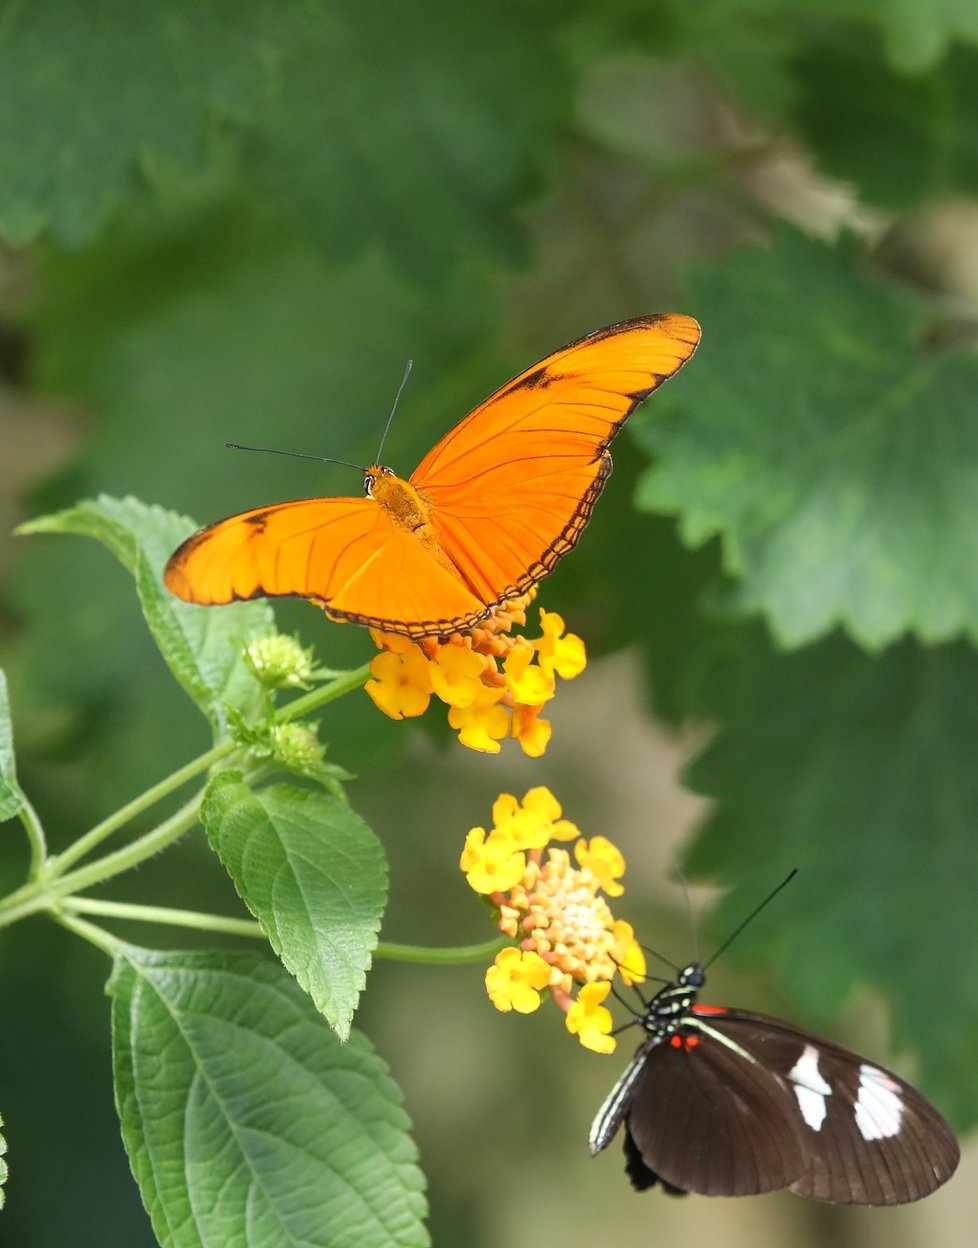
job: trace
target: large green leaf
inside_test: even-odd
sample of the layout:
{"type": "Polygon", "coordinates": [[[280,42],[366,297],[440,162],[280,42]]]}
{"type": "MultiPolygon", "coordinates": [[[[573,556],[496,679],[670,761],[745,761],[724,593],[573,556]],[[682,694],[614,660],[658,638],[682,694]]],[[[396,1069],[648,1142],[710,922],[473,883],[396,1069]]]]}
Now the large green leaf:
{"type": "Polygon", "coordinates": [[[704,341],[694,361],[634,421],[641,443],[656,457],[638,492],[640,507],[679,514],[683,539],[695,546],[716,535],[722,540],[725,570],[739,582],[735,601],[743,612],[764,612],[782,645],[796,646],[823,635],[839,623],[864,646],[878,648],[909,631],[932,643],[962,634],[978,638],[978,570],[973,535],[978,529],[978,427],[973,410],[978,361],[973,354],[928,348],[921,339],[919,315],[902,299],[862,271],[859,245],[851,238],[833,249],[786,232],[770,248],[745,248],[724,264],[723,271],[693,278],[691,308],[704,322],[704,341]]]}
{"type": "Polygon", "coordinates": [[[970,0],[864,0],[868,14],[873,18],[881,15],[888,56],[896,68],[908,73],[920,72],[931,68],[956,40],[978,43],[978,7],[970,0]]]}
{"type": "Polygon", "coordinates": [[[0,668],[0,822],[6,821],[16,815],[23,805],[24,800],[19,788],[16,777],[14,746],[5,673],[0,668]]]}
{"type": "Polygon", "coordinates": [[[211,780],[200,815],[212,845],[232,877],[239,894],[259,920],[277,954],[341,1037],[346,1038],[377,940],[387,889],[387,870],[382,848],[372,831],[346,803],[324,793],[279,784],[254,793],[235,773],[224,773],[211,780]]]}
{"type": "Polygon", "coordinates": [[[270,201],[301,216],[329,254],[342,255],[381,242],[398,264],[414,269],[446,266],[467,251],[512,248],[517,237],[511,210],[540,177],[542,155],[555,132],[565,88],[558,57],[539,55],[557,6],[549,2],[527,8],[508,0],[492,0],[476,6],[414,5],[378,0],[367,9],[349,0],[206,0],[190,9],[178,0],[159,0],[144,11],[119,0],[95,0],[81,9],[69,0],[19,6],[8,13],[0,39],[0,226],[15,243],[48,231],[69,244],[89,241],[105,229],[115,210],[145,195],[148,182],[168,191],[198,175],[247,181],[270,201]]]}
{"type": "Polygon", "coordinates": [[[274,630],[274,618],[267,602],[239,603],[213,611],[183,603],[167,591],[160,580],[163,566],[176,547],[195,527],[190,520],[130,498],[118,500],[104,496],[50,516],[39,517],[20,526],[21,534],[64,533],[92,536],[103,543],[134,576],[143,612],[162,654],[176,677],[218,728],[224,722],[224,702],[232,703],[242,714],[258,708],[263,698],[262,688],[240,657],[249,638],[274,630]]]}
{"type": "Polygon", "coordinates": [[[688,776],[693,787],[717,799],[716,808],[694,842],[688,861],[694,874],[739,885],[721,907],[716,933],[728,933],[765,891],[795,866],[800,872],[787,895],[737,940],[738,952],[764,949],[786,968],[795,994],[819,1021],[830,1017],[854,983],[868,980],[891,1005],[896,1042],[917,1054],[922,1083],[962,1125],[978,1122],[978,1089],[970,1075],[978,1062],[978,908],[970,903],[978,891],[978,771],[974,764],[974,743],[978,736],[978,653],[960,644],[927,650],[907,641],[874,659],[838,636],[794,655],[778,655],[756,627],[729,631],[699,675],[700,705],[724,724],[688,776]],[[941,1009],[920,1009],[934,994],[935,975],[940,984],[941,1009]]]}
{"type": "Polygon", "coordinates": [[[0,131],[6,136],[0,152],[0,226],[14,242],[27,241],[47,229],[69,245],[87,241],[103,229],[118,205],[141,193],[147,160],[179,168],[187,175],[206,167],[219,154],[210,141],[223,124],[255,122],[268,105],[283,72],[282,56],[303,36],[305,6],[298,0],[208,0],[191,8],[169,0],[138,12],[121,0],[97,0],[81,8],[66,0],[53,0],[8,11],[0,44],[0,131]]]}
{"type": "Polygon", "coordinates": [[[109,989],[113,999],[113,1056],[117,1106],[130,1163],[163,1248],[313,1248],[421,1248],[429,1242],[424,1226],[423,1182],[399,1093],[366,1038],[355,1032],[346,1045],[336,1039],[292,980],[276,964],[252,955],[160,953],[131,949],[118,956],[109,989]]]}

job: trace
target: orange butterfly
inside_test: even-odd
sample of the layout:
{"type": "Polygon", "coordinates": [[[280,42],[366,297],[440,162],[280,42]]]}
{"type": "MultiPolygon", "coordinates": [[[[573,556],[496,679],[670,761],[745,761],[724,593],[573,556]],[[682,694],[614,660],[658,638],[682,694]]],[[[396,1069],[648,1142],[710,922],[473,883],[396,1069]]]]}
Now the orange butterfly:
{"type": "Polygon", "coordinates": [[[607,447],[632,410],[691,356],[701,336],[697,322],[683,314],[648,315],[595,331],[526,370],[473,410],[430,451],[407,482],[380,464],[364,469],[365,498],[316,498],[276,504],[247,511],[202,529],[179,546],[163,573],[166,586],[186,602],[209,605],[262,596],[294,595],[312,599],[335,621],[348,621],[412,638],[445,637],[471,629],[501,603],[522,594],[552,571],[559,558],[575,546],[613,465],[607,447]]]}

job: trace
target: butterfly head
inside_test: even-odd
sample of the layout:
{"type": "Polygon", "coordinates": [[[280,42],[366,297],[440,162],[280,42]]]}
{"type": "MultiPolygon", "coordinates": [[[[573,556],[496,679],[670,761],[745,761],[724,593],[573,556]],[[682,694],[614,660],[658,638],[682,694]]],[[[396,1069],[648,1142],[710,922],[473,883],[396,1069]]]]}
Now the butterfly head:
{"type": "Polygon", "coordinates": [[[375,486],[379,479],[385,476],[394,477],[396,475],[391,468],[378,464],[374,464],[364,470],[363,486],[364,492],[367,497],[373,497],[375,486]]]}
{"type": "Polygon", "coordinates": [[[689,965],[680,971],[675,981],[666,985],[649,1002],[641,1022],[646,1031],[655,1034],[669,1034],[682,1023],[693,1007],[698,993],[705,983],[705,972],[698,963],[689,965]]]}

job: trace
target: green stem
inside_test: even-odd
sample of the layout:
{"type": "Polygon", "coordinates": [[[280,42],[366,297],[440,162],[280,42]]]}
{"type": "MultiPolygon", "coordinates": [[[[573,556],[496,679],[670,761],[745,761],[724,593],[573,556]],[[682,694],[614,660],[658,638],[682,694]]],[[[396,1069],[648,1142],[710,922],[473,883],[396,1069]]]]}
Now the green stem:
{"type": "Polygon", "coordinates": [[[86,866],[50,881],[49,887],[54,894],[63,895],[83,890],[128,870],[172,844],[197,821],[204,791],[199,791],[175,813],[152,830],[116,852],[107,855],[86,866]]]}
{"type": "Polygon", "coordinates": [[[381,942],[377,945],[374,956],[383,959],[432,964],[462,964],[480,962],[493,957],[513,942],[504,937],[499,937],[479,944],[465,946],[431,947],[381,942]]]}
{"type": "Polygon", "coordinates": [[[27,797],[21,791],[19,795],[23,803],[18,813],[20,820],[26,831],[30,847],[30,877],[35,879],[42,870],[47,855],[46,840],[42,824],[35,810],[27,797]]]}
{"type": "MultiPolygon", "coordinates": [[[[121,849],[72,872],[67,869],[135,817],[240,748],[234,740],[224,741],[190,762],[97,824],[60,855],[44,860],[45,844],[41,824],[26,799],[22,815],[32,846],[32,879],[0,901],[0,928],[36,912],[55,909],[62,898],[102,882],[131,868],[170,845],[197,821],[203,794],[201,790],[165,822],[121,849]]],[[[329,685],[298,698],[275,714],[276,722],[286,722],[326,704],[361,686],[369,676],[369,663],[344,674],[329,685]]],[[[247,932],[238,929],[237,934],[254,934],[250,926],[247,932]]],[[[67,924],[67,915],[58,916],[67,924]]]]}
{"type": "Polygon", "coordinates": [[[371,675],[369,663],[346,673],[329,685],[316,689],[294,700],[279,710],[275,716],[276,722],[287,722],[316,709],[362,686],[371,675]]]}
{"type": "Polygon", "coordinates": [[[127,948],[126,942],[120,940],[101,928],[84,920],[73,917],[55,909],[54,916],[59,923],[96,946],[113,958],[127,948]]]}
{"type": "Polygon", "coordinates": [[[68,867],[91,851],[118,829],[195,777],[206,771],[215,763],[225,758],[237,748],[236,742],[229,740],[219,744],[176,771],[112,814],[81,837],[60,855],[53,857],[48,861],[45,873],[47,879],[52,880],[64,874],[68,867]]]}
{"type": "MultiPolygon", "coordinates": [[[[81,837],[62,853],[47,860],[44,869],[45,878],[52,880],[64,874],[70,866],[85,856],[116,831],[149,808],[233,753],[239,746],[232,740],[225,740],[174,772],[112,814],[81,837]]],[[[326,704],[361,686],[370,675],[368,664],[344,674],[332,683],[294,700],[275,715],[276,722],[286,722],[326,704]]]]}
{"type": "Polygon", "coordinates": [[[8,925],[32,913],[51,908],[58,898],[91,887],[127,870],[168,846],[196,822],[202,798],[201,791],[172,816],[150,832],[123,848],[75,871],[50,880],[42,879],[31,881],[0,902],[0,926],[8,925]]]}
{"type": "Polygon", "coordinates": [[[163,924],[249,937],[264,938],[264,933],[256,921],[172,908],[79,897],[67,897],[61,903],[62,910],[74,914],[93,914],[108,917],[163,924]]]}

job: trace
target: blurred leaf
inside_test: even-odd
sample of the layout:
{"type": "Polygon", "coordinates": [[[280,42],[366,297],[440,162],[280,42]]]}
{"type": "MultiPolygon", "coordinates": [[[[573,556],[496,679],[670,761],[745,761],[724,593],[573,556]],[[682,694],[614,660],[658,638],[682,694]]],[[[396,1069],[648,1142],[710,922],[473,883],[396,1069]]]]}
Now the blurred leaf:
{"type": "Polygon", "coordinates": [[[113,1043],[117,1106],[131,1166],[163,1248],[223,1248],[230,1244],[260,1248],[392,1248],[423,1248],[429,1241],[421,1220],[425,1212],[423,1182],[397,1089],[364,1036],[355,1032],[344,1046],[331,1033],[295,984],[272,963],[250,955],[153,953],[131,948],[117,958],[109,989],[113,1002],[113,1043]]]}
{"type": "Polygon", "coordinates": [[[0,227],[18,244],[46,231],[74,246],[101,234],[116,209],[146,195],[146,180],[163,190],[216,167],[234,167],[273,203],[297,212],[326,252],[340,258],[380,243],[397,263],[418,273],[447,268],[464,252],[513,250],[519,235],[511,210],[541,178],[541,155],[554,140],[566,89],[558,58],[539,54],[559,7],[550,1],[527,8],[509,0],[492,0],[477,6],[405,6],[396,0],[379,0],[370,7],[322,0],[207,0],[190,12],[177,0],[166,0],[141,13],[119,0],[98,0],[81,12],[68,0],[13,10],[0,43],[0,130],[8,137],[0,154],[0,227]]]}
{"type": "MultiPolygon", "coordinates": [[[[562,40],[578,66],[603,73],[613,60],[642,57],[654,58],[664,72],[683,73],[696,63],[708,66],[719,80],[736,90],[740,98],[762,115],[783,112],[792,94],[789,55],[797,45],[798,34],[788,5],[779,3],[777,15],[772,13],[770,0],[715,0],[707,5],[691,5],[681,0],[663,0],[653,5],[644,0],[608,0],[599,7],[585,6],[577,13],[571,11],[562,40]]],[[[649,125],[653,133],[687,124],[681,115],[687,102],[683,92],[675,101],[677,116],[656,116],[649,125]]],[[[639,108],[643,113],[650,103],[646,99],[639,108]]],[[[621,125],[628,126],[628,117],[621,117],[621,125]]]]}
{"type": "MultiPolygon", "coordinates": [[[[810,38],[800,44],[793,66],[798,87],[795,116],[806,140],[814,147],[821,170],[855,185],[863,199],[897,209],[912,208],[940,197],[974,194],[978,189],[978,47],[953,47],[943,61],[912,77],[887,63],[877,33],[856,25],[821,23],[812,30],[810,38]]],[[[978,5],[966,1],[978,20],[978,5]]]]}
{"type": "Polygon", "coordinates": [[[921,344],[913,307],[860,270],[860,249],[852,238],[831,249],[784,231],[771,249],[745,248],[724,264],[722,274],[699,275],[690,283],[692,308],[704,319],[704,344],[691,364],[633,424],[644,447],[657,458],[638,491],[640,507],[680,514],[682,538],[695,546],[716,535],[722,539],[725,571],[740,581],[735,604],[741,612],[764,612],[781,645],[798,646],[842,624],[864,647],[879,648],[910,630],[931,643],[963,634],[978,638],[978,568],[972,535],[978,528],[978,425],[972,416],[978,361],[973,354],[927,351],[921,344]]]}
{"type": "Polygon", "coordinates": [[[924,71],[933,67],[941,55],[945,53],[955,39],[978,43],[978,9],[972,0],[868,0],[867,11],[875,18],[878,10],[883,18],[888,57],[897,69],[909,73],[924,71]]]}
{"type": "Polygon", "coordinates": [[[13,818],[25,803],[16,778],[14,746],[5,672],[0,668],[0,823],[13,818]]]}
{"type": "Polygon", "coordinates": [[[145,192],[141,167],[148,158],[178,166],[187,174],[200,170],[213,158],[209,139],[233,121],[255,123],[267,108],[284,68],[284,52],[304,37],[306,5],[297,0],[208,0],[192,9],[170,0],[138,12],[121,0],[95,0],[81,9],[68,0],[52,0],[7,11],[0,49],[0,130],[7,137],[0,151],[0,226],[14,243],[26,242],[47,230],[69,246],[86,242],[103,230],[118,206],[145,192]]]}
{"type": "Polygon", "coordinates": [[[210,841],[233,879],[237,891],[260,922],[273,948],[339,1035],[345,1041],[376,943],[387,892],[387,870],[382,848],[370,828],[347,804],[328,794],[278,784],[254,793],[235,773],[225,772],[210,781],[200,816],[210,841]]]}
{"type": "Polygon", "coordinates": [[[717,806],[686,857],[695,876],[739,885],[723,902],[713,927],[724,936],[791,867],[800,868],[786,907],[780,903],[737,939],[737,950],[763,954],[785,966],[795,995],[820,1019],[831,1016],[856,981],[869,981],[881,990],[892,1007],[896,1041],[917,1054],[922,1082],[961,1126],[978,1121],[978,1087],[968,1075],[978,1064],[978,989],[972,969],[978,956],[978,908],[960,902],[978,893],[978,782],[973,745],[978,736],[978,710],[972,692],[978,684],[978,653],[960,644],[927,651],[907,641],[874,659],[837,635],[795,655],[778,655],[755,626],[729,629],[701,674],[700,700],[724,726],[688,773],[692,787],[717,799],[717,806]],[[933,995],[937,967],[945,1009],[921,1010],[920,1003],[933,995]]]}
{"type": "Polygon", "coordinates": [[[94,537],[105,545],[134,576],[144,615],[163,656],[175,676],[218,730],[224,726],[226,701],[242,712],[259,709],[265,697],[261,686],[241,658],[242,649],[252,636],[274,630],[274,617],[268,602],[235,603],[214,611],[182,602],[165,589],[160,578],[166,559],[195,526],[191,520],[131,498],[119,500],[104,496],[59,513],[31,520],[19,527],[20,534],[69,533],[94,537]]]}

